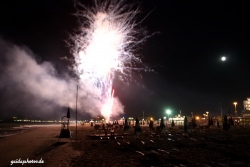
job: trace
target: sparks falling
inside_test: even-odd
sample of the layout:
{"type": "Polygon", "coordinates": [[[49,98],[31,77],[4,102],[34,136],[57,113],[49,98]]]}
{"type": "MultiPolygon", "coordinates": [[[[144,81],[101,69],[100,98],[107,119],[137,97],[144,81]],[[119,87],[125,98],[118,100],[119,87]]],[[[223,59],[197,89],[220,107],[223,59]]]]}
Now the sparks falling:
{"type": "Polygon", "coordinates": [[[109,0],[102,2],[96,0],[93,7],[90,8],[79,3],[76,5],[77,9],[77,13],[82,25],[80,28],[79,32],[72,36],[72,39],[74,43],[74,47],[73,52],[75,56],[76,64],[76,69],[79,75],[81,82],[89,82],[96,86],[93,88],[97,90],[93,91],[98,93],[98,99],[102,102],[103,106],[100,113],[105,117],[106,121],[109,121],[110,115],[112,114],[113,98],[114,94],[113,85],[115,74],[119,74],[122,76],[128,75],[135,66],[135,64],[141,63],[141,60],[133,54],[134,47],[143,41],[145,37],[141,40],[139,32],[141,32],[138,26],[138,22],[135,20],[135,16],[139,13],[139,9],[132,5],[125,4],[125,1],[121,0],[109,0]]]}

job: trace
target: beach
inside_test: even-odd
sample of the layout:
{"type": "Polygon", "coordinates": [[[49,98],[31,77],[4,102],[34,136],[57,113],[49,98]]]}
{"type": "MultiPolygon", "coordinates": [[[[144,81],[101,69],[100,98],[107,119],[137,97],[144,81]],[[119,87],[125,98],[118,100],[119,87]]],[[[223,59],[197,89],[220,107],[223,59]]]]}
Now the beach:
{"type": "MultiPolygon", "coordinates": [[[[249,152],[250,144],[250,126],[232,127],[229,131],[225,131],[222,129],[215,126],[208,129],[205,128],[201,129],[188,130],[188,133],[184,133],[183,128],[179,127],[167,127],[164,133],[160,133],[158,134],[151,131],[147,125],[142,128],[142,134],[138,135],[139,136],[134,135],[134,130],[133,126],[124,138],[110,139],[100,139],[94,140],[94,138],[86,137],[86,132],[82,131],[82,136],[79,135],[80,141],[73,143],[73,147],[78,150],[82,151],[82,155],[75,159],[74,166],[80,166],[84,164],[84,166],[176,166],[250,166],[250,150],[249,152]]],[[[87,133],[98,135],[98,133],[103,136],[103,131],[97,132],[99,131],[93,132],[93,130],[87,133]]],[[[123,129],[116,129],[117,134],[123,134],[123,129]]],[[[155,127],[160,125],[154,125],[155,127]]]]}
{"type": "Polygon", "coordinates": [[[190,130],[185,134],[182,128],[176,127],[173,128],[167,127],[164,133],[157,134],[153,132],[146,126],[142,127],[142,134],[138,135],[134,135],[134,130],[132,126],[125,134],[122,128],[118,127],[115,128],[115,138],[112,138],[109,132],[106,137],[104,131],[100,130],[96,130],[88,124],[78,126],[77,137],[77,141],[75,134],[75,126],[69,126],[72,133],[72,139],[62,138],[58,141],[58,137],[60,133],[61,126],[57,125],[34,127],[18,134],[6,137],[0,139],[0,166],[81,166],[172,166],[250,166],[250,127],[245,126],[239,127],[232,127],[229,131],[225,131],[216,127],[208,129],[200,129],[190,130]],[[25,163],[27,164],[14,163],[11,165],[11,161],[21,158],[21,160],[43,160],[43,163],[25,163]]]}
{"type": "Polygon", "coordinates": [[[13,160],[21,159],[22,160],[38,160],[42,159],[45,163],[37,164],[27,164],[29,163],[23,165],[19,163],[15,163],[11,166],[70,166],[71,159],[75,156],[79,155],[79,151],[74,150],[71,146],[71,139],[61,139],[61,142],[58,142],[58,137],[60,133],[61,126],[57,125],[43,125],[41,126],[35,126],[30,128],[23,132],[18,134],[5,137],[0,139],[0,149],[1,147],[0,156],[0,166],[10,166],[12,159],[13,160]]]}

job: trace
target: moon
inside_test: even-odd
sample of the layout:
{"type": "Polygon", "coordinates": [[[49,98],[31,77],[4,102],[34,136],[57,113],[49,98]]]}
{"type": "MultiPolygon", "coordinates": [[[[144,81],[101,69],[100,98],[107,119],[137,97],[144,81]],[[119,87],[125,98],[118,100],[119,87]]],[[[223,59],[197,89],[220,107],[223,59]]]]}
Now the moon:
{"type": "Polygon", "coordinates": [[[226,57],[224,56],[222,57],[221,58],[222,61],[226,61],[226,57]]]}

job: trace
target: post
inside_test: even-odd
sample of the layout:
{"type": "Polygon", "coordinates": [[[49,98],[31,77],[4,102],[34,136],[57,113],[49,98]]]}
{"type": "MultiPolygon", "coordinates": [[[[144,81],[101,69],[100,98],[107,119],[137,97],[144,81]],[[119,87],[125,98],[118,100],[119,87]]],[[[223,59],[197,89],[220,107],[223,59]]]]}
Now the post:
{"type": "Polygon", "coordinates": [[[144,125],[144,110],[143,113],[142,125],[144,125]]]}
{"type": "Polygon", "coordinates": [[[77,140],[77,106],[78,92],[78,84],[77,86],[76,99],[76,139],[74,140],[77,140]]]}
{"type": "Polygon", "coordinates": [[[208,118],[209,111],[206,111],[207,117],[208,118]]]}
{"type": "Polygon", "coordinates": [[[222,106],[220,101],[221,113],[221,120],[222,118],[222,106]]]}
{"type": "Polygon", "coordinates": [[[236,108],[237,102],[232,103],[235,105],[235,114],[237,118],[237,112],[236,108]]]}

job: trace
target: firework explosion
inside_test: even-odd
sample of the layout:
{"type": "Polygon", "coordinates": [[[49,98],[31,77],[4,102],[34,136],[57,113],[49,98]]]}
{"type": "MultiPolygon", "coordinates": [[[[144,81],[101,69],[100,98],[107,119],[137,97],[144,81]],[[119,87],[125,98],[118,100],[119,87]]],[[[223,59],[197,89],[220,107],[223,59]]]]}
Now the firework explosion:
{"type": "Polygon", "coordinates": [[[90,83],[94,85],[93,92],[97,92],[95,97],[96,97],[102,102],[103,106],[100,113],[105,117],[106,121],[109,121],[113,108],[113,95],[114,97],[113,82],[115,75],[119,74],[121,78],[129,75],[132,69],[135,69],[135,64],[141,63],[141,60],[133,54],[135,46],[142,42],[146,37],[140,38],[139,32],[142,32],[137,23],[134,17],[139,13],[139,9],[133,5],[125,4],[125,1],[121,0],[109,0],[104,2],[96,1],[94,2],[94,6],[90,8],[79,3],[77,3],[77,15],[81,22],[81,26],[78,32],[72,36],[72,40],[74,43],[73,53],[75,57],[77,74],[78,72],[80,79],[80,83],[90,83]]]}

